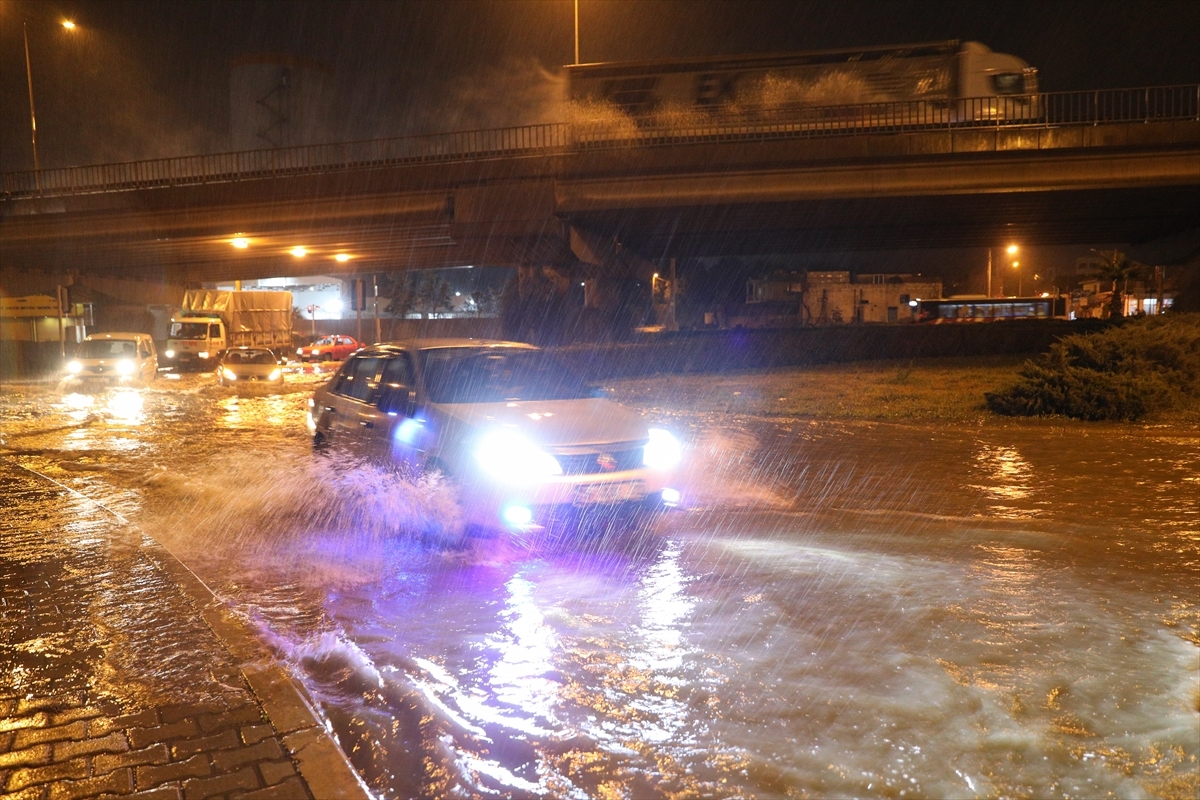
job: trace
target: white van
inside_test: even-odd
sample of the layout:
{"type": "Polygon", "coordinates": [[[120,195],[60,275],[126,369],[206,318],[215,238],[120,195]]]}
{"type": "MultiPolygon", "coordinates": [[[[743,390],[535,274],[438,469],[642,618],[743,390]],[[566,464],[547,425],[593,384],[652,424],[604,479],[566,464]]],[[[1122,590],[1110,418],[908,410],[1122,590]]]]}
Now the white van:
{"type": "Polygon", "coordinates": [[[116,332],[89,335],[77,348],[74,359],[67,363],[68,378],[80,383],[135,384],[146,384],[156,378],[158,366],[157,354],[153,339],[149,334],[116,332]]]}

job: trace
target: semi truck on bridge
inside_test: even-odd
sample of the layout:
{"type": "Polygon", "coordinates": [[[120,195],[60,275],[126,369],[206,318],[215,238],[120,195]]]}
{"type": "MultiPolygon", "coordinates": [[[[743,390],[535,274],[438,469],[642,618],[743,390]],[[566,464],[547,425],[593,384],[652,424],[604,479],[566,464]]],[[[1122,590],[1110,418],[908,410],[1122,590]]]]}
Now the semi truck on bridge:
{"type": "Polygon", "coordinates": [[[167,366],[186,367],[206,367],[214,363],[218,353],[228,347],[255,346],[273,348],[280,354],[291,353],[293,311],[291,293],[286,291],[236,291],[188,290],[185,294],[179,310],[171,319],[167,346],[164,353],[167,366]]]}
{"type": "Polygon", "coordinates": [[[980,42],[953,40],[933,43],[787,53],[631,62],[599,63],[567,66],[568,97],[583,117],[597,106],[612,108],[644,127],[674,117],[677,124],[688,124],[696,112],[744,115],[753,118],[777,116],[806,109],[858,105],[912,104],[910,109],[877,109],[881,124],[899,115],[932,114],[931,122],[1025,119],[1037,118],[1037,70],[1016,56],[994,52],[980,42]]]}

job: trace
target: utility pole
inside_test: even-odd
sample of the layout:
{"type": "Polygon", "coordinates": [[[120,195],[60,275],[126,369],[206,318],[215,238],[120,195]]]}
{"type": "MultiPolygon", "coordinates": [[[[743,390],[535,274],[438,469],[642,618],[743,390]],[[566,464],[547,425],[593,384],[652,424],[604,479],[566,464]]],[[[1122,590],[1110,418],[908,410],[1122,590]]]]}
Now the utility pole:
{"type": "Polygon", "coordinates": [[[676,260],[673,256],[669,261],[670,273],[670,298],[668,313],[668,319],[667,330],[672,331],[678,331],[678,325],[676,317],[676,296],[677,292],[676,271],[676,260]]]}
{"type": "Polygon", "coordinates": [[[990,245],[987,254],[987,281],[986,294],[988,298],[993,297],[992,288],[993,255],[990,245]]]}
{"type": "Polygon", "coordinates": [[[31,132],[36,188],[41,191],[40,165],[37,147],[36,119],[28,39],[27,34],[27,23],[23,21],[22,25],[23,31],[24,49],[30,107],[31,123],[31,132]]]}
{"type": "MultiPolygon", "coordinates": [[[[579,0],[574,0],[574,64],[577,65],[580,63],[579,36],[579,0]]],[[[28,55],[27,44],[26,51],[28,55]]]]}
{"type": "Polygon", "coordinates": [[[382,341],[381,333],[381,329],[378,306],[378,293],[377,274],[372,274],[373,288],[373,314],[375,326],[375,343],[382,341]]]}

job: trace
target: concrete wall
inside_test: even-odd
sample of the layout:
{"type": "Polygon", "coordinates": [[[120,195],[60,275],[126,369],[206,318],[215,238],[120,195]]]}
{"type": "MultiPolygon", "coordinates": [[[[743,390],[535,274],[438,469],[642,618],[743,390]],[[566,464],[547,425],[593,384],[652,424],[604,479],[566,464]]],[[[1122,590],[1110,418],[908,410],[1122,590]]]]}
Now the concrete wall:
{"type": "MultiPolygon", "coordinates": [[[[380,319],[381,341],[423,338],[502,338],[500,318],[492,317],[441,319],[428,320],[380,319]]],[[[364,315],[361,325],[361,338],[359,334],[359,325],[356,318],[333,320],[316,320],[316,330],[317,334],[334,334],[349,335],[368,343],[376,342],[374,319],[364,315]]],[[[313,329],[310,321],[299,322],[294,332],[303,336],[310,336],[313,329]]]]}
{"type": "Polygon", "coordinates": [[[1102,321],[1019,320],[993,323],[926,325],[909,324],[846,326],[781,330],[750,330],[682,333],[658,336],[652,340],[605,345],[580,345],[556,349],[571,363],[593,380],[651,375],[659,373],[696,373],[743,370],[869,360],[1042,353],[1056,340],[1067,335],[1093,332],[1107,326],[1102,321]]]}

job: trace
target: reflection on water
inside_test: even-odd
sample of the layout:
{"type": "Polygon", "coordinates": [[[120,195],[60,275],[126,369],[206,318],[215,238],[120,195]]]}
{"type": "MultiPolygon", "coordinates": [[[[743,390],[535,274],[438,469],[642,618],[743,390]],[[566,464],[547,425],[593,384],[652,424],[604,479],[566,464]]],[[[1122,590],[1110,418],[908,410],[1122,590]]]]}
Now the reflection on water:
{"type": "Polygon", "coordinates": [[[5,398],[4,435],[38,464],[81,487],[117,500],[248,617],[308,684],[367,782],[384,797],[1196,797],[1200,770],[1200,603],[1199,434],[1120,426],[999,423],[962,429],[916,425],[794,423],[789,426],[692,420],[691,507],[644,535],[579,540],[568,546],[485,538],[424,543],[435,523],[454,531],[452,493],[375,468],[312,460],[302,431],[304,393],[228,396],[186,376],[168,391],[144,391],[135,423],[119,423],[109,393],[75,399],[5,398]]]}

